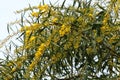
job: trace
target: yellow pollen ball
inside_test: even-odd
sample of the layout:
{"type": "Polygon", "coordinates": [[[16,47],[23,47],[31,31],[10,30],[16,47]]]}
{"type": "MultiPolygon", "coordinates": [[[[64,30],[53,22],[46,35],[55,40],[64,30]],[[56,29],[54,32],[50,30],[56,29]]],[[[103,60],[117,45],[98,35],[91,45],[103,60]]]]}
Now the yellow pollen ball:
{"type": "Polygon", "coordinates": [[[52,21],[53,23],[59,20],[57,19],[59,18],[54,18],[52,21]]]}
{"type": "Polygon", "coordinates": [[[30,39],[30,41],[36,40],[35,39],[35,37],[33,35],[30,39]]]}
{"type": "Polygon", "coordinates": [[[46,12],[48,9],[49,7],[46,3],[45,5],[39,6],[38,5],[39,10],[43,11],[41,12],[46,12]]]}
{"type": "Polygon", "coordinates": [[[29,35],[31,31],[29,30],[27,30],[26,33],[26,35],[29,35]]]}
{"type": "Polygon", "coordinates": [[[33,12],[30,14],[34,17],[38,17],[39,16],[39,12],[33,12]]]}

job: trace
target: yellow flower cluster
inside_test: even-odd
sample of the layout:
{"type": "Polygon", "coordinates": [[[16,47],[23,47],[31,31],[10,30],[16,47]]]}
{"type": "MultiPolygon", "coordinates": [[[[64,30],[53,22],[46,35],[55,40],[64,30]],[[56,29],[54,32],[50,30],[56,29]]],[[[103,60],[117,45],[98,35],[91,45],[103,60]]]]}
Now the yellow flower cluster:
{"type": "Polygon", "coordinates": [[[29,26],[23,26],[20,30],[21,32],[29,29],[29,26]]]}
{"type": "Polygon", "coordinates": [[[40,28],[41,26],[41,24],[39,23],[34,23],[31,25],[31,29],[32,31],[40,28]]]}
{"type": "Polygon", "coordinates": [[[110,44],[116,42],[118,39],[119,41],[120,36],[114,35],[109,39],[109,42],[110,44]]]}
{"type": "Polygon", "coordinates": [[[36,37],[35,36],[31,36],[29,40],[29,36],[28,35],[25,39],[25,47],[24,45],[25,48],[23,49],[28,49],[32,48],[35,44],[35,41],[36,37]]]}
{"type": "Polygon", "coordinates": [[[35,40],[36,37],[35,36],[31,36],[30,41],[30,42],[34,40],[35,40]]]}
{"type": "Polygon", "coordinates": [[[39,62],[41,56],[43,55],[44,51],[49,44],[51,42],[49,41],[49,40],[45,42],[47,43],[42,43],[39,47],[35,54],[34,60],[32,62],[29,66],[29,69],[30,71],[34,69],[35,65],[39,62]]]}
{"type": "Polygon", "coordinates": [[[89,17],[93,18],[93,14],[88,14],[89,17]]]}
{"type": "Polygon", "coordinates": [[[29,30],[28,29],[25,33],[26,35],[30,35],[31,31],[29,30]]]}
{"type": "Polygon", "coordinates": [[[52,22],[54,23],[58,21],[58,18],[53,18],[52,22]]]}
{"type": "Polygon", "coordinates": [[[36,53],[35,54],[35,59],[38,60],[39,60],[39,59],[44,51],[46,46],[45,42],[44,44],[43,42],[39,47],[36,53]]]}
{"type": "MultiPolygon", "coordinates": [[[[32,71],[37,63],[38,62],[32,61],[32,63],[30,64],[28,69],[31,71],[32,71]]],[[[27,74],[26,73],[26,75],[27,75],[27,74]]]]}
{"type": "Polygon", "coordinates": [[[34,61],[32,61],[32,62],[29,66],[29,70],[32,70],[40,59],[40,58],[42,55],[45,49],[46,45],[45,43],[42,43],[39,47],[35,54],[34,61]]]}
{"type": "Polygon", "coordinates": [[[103,23],[104,25],[108,25],[107,24],[108,19],[106,18],[104,18],[103,23]]]}
{"type": "Polygon", "coordinates": [[[30,42],[33,42],[35,40],[36,36],[30,36],[31,33],[39,29],[40,27],[41,29],[41,24],[39,23],[34,23],[29,26],[24,26],[21,28],[21,32],[24,31],[25,31],[25,39],[24,37],[25,41],[24,39],[25,43],[25,47],[26,49],[31,47],[33,45],[31,44],[35,44],[30,42]]]}
{"type": "Polygon", "coordinates": [[[61,27],[61,30],[60,28],[59,33],[61,37],[70,32],[71,28],[71,26],[63,24],[61,27]]]}
{"type": "Polygon", "coordinates": [[[16,71],[18,69],[15,67],[14,68],[13,67],[11,71],[12,73],[16,71]]]}
{"type": "Polygon", "coordinates": [[[38,7],[41,12],[45,12],[48,11],[49,7],[46,3],[45,5],[41,5],[43,6],[39,5],[38,7]]]}
{"type": "Polygon", "coordinates": [[[38,17],[39,16],[39,12],[33,12],[30,14],[34,17],[38,17]]]}
{"type": "Polygon", "coordinates": [[[106,33],[105,32],[110,30],[110,27],[107,26],[103,26],[100,28],[102,33],[106,33]]]}

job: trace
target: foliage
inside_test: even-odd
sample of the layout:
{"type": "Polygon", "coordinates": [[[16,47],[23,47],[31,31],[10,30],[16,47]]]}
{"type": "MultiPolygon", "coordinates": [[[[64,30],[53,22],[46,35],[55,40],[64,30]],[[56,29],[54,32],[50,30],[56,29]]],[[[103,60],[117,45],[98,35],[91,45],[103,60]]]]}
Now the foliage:
{"type": "MultiPolygon", "coordinates": [[[[120,75],[120,13],[120,0],[110,0],[105,5],[99,4],[102,3],[98,0],[98,3],[95,3],[95,1],[89,0],[74,0],[73,3],[68,6],[64,5],[67,1],[68,0],[64,0],[64,2],[60,5],[46,4],[44,2],[38,6],[36,6],[30,7],[20,11],[17,11],[17,13],[21,13],[21,20],[15,24],[20,24],[18,25],[22,28],[18,31],[20,35],[18,39],[23,45],[19,46],[14,44],[15,48],[14,55],[15,58],[9,58],[12,56],[8,55],[7,55],[6,59],[1,61],[0,67],[0,71],[1,79],[10,80],[28,79],[29,80],[42,80],[50,78],[52,80],[92,80],[101,79],[99,80],[106,79],[118,79],[120,75]]],[[[106,2],[104,1],[103,1],[104,4],[106,2]]]]}

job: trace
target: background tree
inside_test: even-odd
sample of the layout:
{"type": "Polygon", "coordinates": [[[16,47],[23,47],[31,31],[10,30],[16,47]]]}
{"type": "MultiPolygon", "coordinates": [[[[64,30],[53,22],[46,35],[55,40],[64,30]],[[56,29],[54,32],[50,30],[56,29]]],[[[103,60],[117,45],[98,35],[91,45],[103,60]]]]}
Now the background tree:
{"type": "MultiPolygon", "coordinates": [[[[24,10],[17,11],[17,13],[21,13],[21,19],[19,22],[15,22],[22,28],[16,33],[20,36],[17,38],[22,44],[21,46],[14,43],[13,44],[11,44],[15,46],[14,59],[11,55],[7,55],[5,60],[1,60],[0,69],[0,74],[1,79],[10,80],[28,79],[29,80],[43,80],[47,79],[56,80],[82,80],[111,79],[115,80],[119,78],[120,74],[120,13],[120,0],[109,0],[108,2],[103,1],[102,3],[106,3],[106,5],[101,4],[102,0],[95,3],[96,0],[95,1],[89,0],[74,0],[73,3],[68,6],[64,4],[68,1],[64,0],[62,4],[60,5],[52,4],[50,1],[50,4],[45,4],[44,1],[38,6],[30,6],[29,8],[25,8],[24,10]]],[[[10,45],[8,50],[12,48],[10,45]]]]}

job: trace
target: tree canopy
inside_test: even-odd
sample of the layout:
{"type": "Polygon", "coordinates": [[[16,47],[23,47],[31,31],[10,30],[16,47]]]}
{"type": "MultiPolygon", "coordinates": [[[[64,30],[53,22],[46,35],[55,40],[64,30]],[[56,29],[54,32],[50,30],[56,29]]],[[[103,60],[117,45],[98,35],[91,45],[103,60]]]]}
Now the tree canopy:
{"type": "MultiPolygon", "coordinates": [[[[57,3],[53,4],[53,3],[46,4],[44,0],[37,6],[29,6],[29,7],[19,11],[15,11],[19,14],[21,14],[21,17],[19,21],[16,21],[14,25],[20,26],[22,28],[12,35],[9,35],[9,37],[13,37],[17,33],[18,38],[16,39],[23,45],[16,45],[16,43],[11,43],[6,47],[10,47],[7,50],[11,51],[11,45],[15,46],[14,56],[7,54],[6,58],[0,61],[1,62],[0,67],[0,78],[4,80],[41,80],[49,80],[47,79],[54,80],[95,80],[99,79],[102,80],[111,79],[115,80],[120,78],[120,4],[120,0],[110,0],[106,1],[102,0],[73,0],[73,2],[68,5],[66,4],[70,1],[64,0],[61,4],[57,3]]],[[[9,25],[8,32],[11,27],[9,25]]]]}

